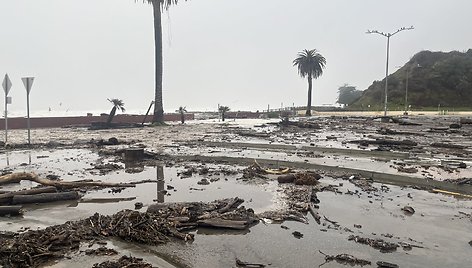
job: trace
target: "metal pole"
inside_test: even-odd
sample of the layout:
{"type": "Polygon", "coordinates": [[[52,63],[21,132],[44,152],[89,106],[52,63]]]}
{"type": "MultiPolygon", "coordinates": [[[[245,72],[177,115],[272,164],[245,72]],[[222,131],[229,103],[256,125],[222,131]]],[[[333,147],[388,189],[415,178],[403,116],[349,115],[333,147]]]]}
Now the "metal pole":
{"type": "Polygon", "coordinates": [[[389,41],[391,36],[390,33],[387,37],[387,46],[386,69],[385,86],[385,93],[384,91],[385,96],[384,109],[384,116],[387,116],[387,111],[388,93],[388,75],[389,57],[389,41]]]}
{"type": "Polygon", "coordinates": [[[154,101],[151,101],[150,105],[144,117],[143,121],[141,125],[145,125],[144,124],[149,113],[151,108],[154,103],[154,101]]]}
{"type": "MultiPolygon", "coordinates": [[[[29,101],[29,92],[27,89],[27,121],[28,137],[28,142],[29,146],[31,144],[30,137],[30,118],[29,101]]],[[[30,79],[26,79],[27,87],[28,90],[30,87],[29,82],[30,84],[30,79]]]]}
{"type": "Polygon", "coordinates": [[[387,116],[387,112],[388,90],[388,73],[389,53],[389,45],[390,37],[402,31],[408,30],[412,30],[415,28],[412,26],[410,27],[403,27],[399,29],[392,33],[386,33],[375,30],[369,30],[365,33],[370,34],[378,34],[387,37],[387,53],[386,68],[385,87],[385,95],[384,112],[384,116],[387,116]]]}
{"type": "Polygon", "coordinates": [[[8,123],[7,106],[7,96],[5,93],[5,146],[7,145],[8,139],[8,123]]]}

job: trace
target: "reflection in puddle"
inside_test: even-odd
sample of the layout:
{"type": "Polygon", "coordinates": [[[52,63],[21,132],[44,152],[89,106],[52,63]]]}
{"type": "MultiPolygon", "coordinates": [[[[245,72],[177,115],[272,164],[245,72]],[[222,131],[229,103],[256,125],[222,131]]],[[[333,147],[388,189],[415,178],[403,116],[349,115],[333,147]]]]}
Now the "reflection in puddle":
{"type": "Polygon", "coordinates": [[[166,192],[164,189],[165,179],[164,174],[164,170],[163,165],[158,165],[156,166],[157,186],[157,199],[154,201],[157,201],[159,203],[164,203],[164,197],[166,192]]]}

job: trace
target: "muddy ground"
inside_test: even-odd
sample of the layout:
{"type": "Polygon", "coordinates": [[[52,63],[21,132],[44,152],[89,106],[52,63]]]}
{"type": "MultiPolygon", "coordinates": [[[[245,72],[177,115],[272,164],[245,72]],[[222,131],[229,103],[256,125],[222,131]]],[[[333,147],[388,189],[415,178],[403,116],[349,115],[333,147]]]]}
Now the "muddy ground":
{"type": "MultiPolygon", "coordinates": [[[[16,130],[9,133],[10,144],[0,153],[0,166],[2,174],[25,172],[60,181],[90,180],[117,183],[140,182],[134,187],[76,187],[81,199],[44,203],[23,204],[23,216],[0,216],[1,241],[0,256],[3,267],[49,266],[54,267],[121,267],[133,262],[139,267],[316,267],[338,267],[345,264],[373,266],[395,264],[401,267],[467,267],[472,247],[472,168],[472,124],[460,124],[460,118],[415,116],[410,118],[394,118],[388,124],[369,117],[320,117],[292,124],[279,125],[280,120],[238,120],[225,123],[212,121],[133,129],[90,131],[83,128],[41,129],[32,131],[33,146],[25,145],[26,131],[16,130]],[[123,210],[138,211],[145,215],[154,204],[171,204],[175,202],[207,202],[236,197],[243,199],[242,206],[257,217],[257,221],[236,230],[214,226],[204,226],[203,222],[167,222],[169,216],[151,214],[171,228],[192,225],[188,230],[178,229],[194,238],[188,239],[166,232],[167,241],[161,244],[132,241],[112,230],[105,229],[99,234],[90,233],[78,238],[75,246],[56,246],[61,256],[44,257],[46,253],[20,264],[14,262],[13,240],[51,226],[64,229],[64,223],[82,221],[98,213],[101,217],[119,215],[123,210]],[[278,182],[279,176],[308,176],[303,185],[278,182]],[[129,161],[123,156],[128,148],[142,148],[145,154],[129,161]],[[124,258],[120,256],[132,256],[143,260],[124,258]]],[[[5,193],[39,186],[37,182],[22,179],[21,183],[0,184],[0,192],[5,193]]],[[[138,221],[131,226],[139,229],[143,223],[138,221]]],[[[170,218],[186,215],[182,210],[170,218]]],[[[124,223],[120,217],[111,223],[124,223]]],[[[217,219],[227,216],[211,214],[217,219]]]]}

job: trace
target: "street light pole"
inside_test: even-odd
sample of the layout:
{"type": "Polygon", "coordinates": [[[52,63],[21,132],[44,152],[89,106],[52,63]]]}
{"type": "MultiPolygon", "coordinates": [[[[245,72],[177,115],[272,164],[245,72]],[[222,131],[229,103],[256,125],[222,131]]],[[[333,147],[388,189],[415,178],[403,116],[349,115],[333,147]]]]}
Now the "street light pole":
{"type": "Polygon", "coordinates": [[[389,55],[390,37],[391,37],[398,33],[402,31],[408,30],[412,30],[415,28],[412,26],[410,27],[403,27],[391,33],[386,33],[375,30],[369,30],[365,33],[370,34],[378,34],[387,37],[386,66],[385,88],[384,96],[385,94],[384,103],[384,116],[387,116],[387,112],[388,92],[388,75],[389,59],[389,55]]]}

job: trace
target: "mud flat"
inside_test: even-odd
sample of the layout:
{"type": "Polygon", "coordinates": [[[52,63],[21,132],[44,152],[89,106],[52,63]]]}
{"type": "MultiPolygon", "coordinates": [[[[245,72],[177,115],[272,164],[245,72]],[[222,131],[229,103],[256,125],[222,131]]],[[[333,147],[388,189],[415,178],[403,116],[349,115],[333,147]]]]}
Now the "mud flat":
{"type": "Polygon", "coordinates": [[[354,265],[377,266],[377,262],[397,264],[401,267],[422,267],[467,266],[470,253],[472,236],[471,143],[472,125],[451,126],[461,121],[454,117],[415,117],[395,119],[388,123],[369,117],[319,117],[289,125],[280,125],[278,120],[241,120],[224,124],[217,122],[192,122],[188,124],[151,128],[90,131],[80,128],[32,130],[33,144],[32,148],[21,143],[25,132],[12,130],[12,143],[0,153],[1,181],[17,173],[25,179],[0,185],[0,206],[12,206],[13,196],[22,196],[18,200],[37,198],[37,188],[55,187],[54,193],[77,192],[78,198],[53,202],[14,204],[22,207],[22,215],[0,216],[0,262],[5,267],[113,267],[107,261],[153,267],[300,267],[354,265]],[[144,149],[131,160],[125,156],[128,149],[136,153],[136,148],[144,149]],[[278,183],[287,181],[283,176],[294,177],[294,183],[278,183]],[[47,180],[57,182],[53,185],[40,185],[47,180]],[[32,180],[31,174],[45,180],[32,180]]]}

